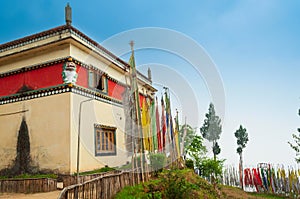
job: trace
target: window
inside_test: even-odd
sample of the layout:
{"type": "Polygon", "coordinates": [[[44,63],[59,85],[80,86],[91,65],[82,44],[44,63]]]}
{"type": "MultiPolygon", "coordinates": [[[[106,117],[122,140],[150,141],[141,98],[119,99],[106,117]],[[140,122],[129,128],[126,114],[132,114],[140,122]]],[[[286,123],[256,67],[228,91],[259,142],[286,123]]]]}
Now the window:
{"type": "Polygon", "coordinates": [[[99,75],[98,78],[98,83],[96,88],[99,90],[103,91],[105,87],[105,83],[104,82],[105,78],[103,74],[101,75],[99,75]]]}
{"type": "Polygon", "coordinates": [[[108,126],[100,125],[95,124],[95,155],[97,156],[116,155],[116,139],[115,135],[116,129],[117,128],[108,126]]]}
{"type": "Polygon", "coordinates": [[[106,76],[103,72],[96,70],[89,69],[89,75],[88,79],[89,85],[90,88],[98,90],[102,92],[107,92],[107,80],[106,76]]]}

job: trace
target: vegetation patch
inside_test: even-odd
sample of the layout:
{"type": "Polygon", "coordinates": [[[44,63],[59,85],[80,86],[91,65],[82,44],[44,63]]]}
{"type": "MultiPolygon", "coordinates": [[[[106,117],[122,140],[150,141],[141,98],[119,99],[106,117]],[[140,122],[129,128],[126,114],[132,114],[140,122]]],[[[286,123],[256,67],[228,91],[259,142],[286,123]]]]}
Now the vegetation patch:
{"type": "Polygon", "coordinates": [[[264,193],[250,192],[246,192],[241,189],[237,187],[227,186],[223,185],[219,187],[222,192],[224,197],[221,198],[230,199],[246,198],[249,199],[263,199],[267,198],[274,199],[279,199],[290,198],[290,197],[282,195],[277,195],[269,193],[264,193]]]}
{"type": "Polygon", "coordinates": [[[145,183],[134,186],[125,187],[122,191],[117,194],[115,198],[172,198],[176,199],[185,198],[218,198],[219,196],[218,192],[214,189],[212,185],[205,180],[195,174],[192,170],[188,169],[182,170],[165,170],[159,174],[157,178],[149,181],[145,183]]]}
{"type": "MultiPolygon", "coordinates": [[[[115,168],[107,167],[102,167],[104,168],[97,169],[90,171],[82,172],[78,174],[82,175],[86,175],[97,174],[105,172],[117,170],[115,168]]],[[[77,173],[73,174],[76,175],[76,174],[77,173]]]]}
{"type": "Polygon", "coordinates": [[[25,173],[25,174],[18,175],[13,177],[4,176],[0,176],[0,179],[29,179],[36,178],[34,179],[39,178],[37,179],[44,178],[48,178],[57,179],[58,177],[58,175],[54,174],[29,174],[25,173]]]}

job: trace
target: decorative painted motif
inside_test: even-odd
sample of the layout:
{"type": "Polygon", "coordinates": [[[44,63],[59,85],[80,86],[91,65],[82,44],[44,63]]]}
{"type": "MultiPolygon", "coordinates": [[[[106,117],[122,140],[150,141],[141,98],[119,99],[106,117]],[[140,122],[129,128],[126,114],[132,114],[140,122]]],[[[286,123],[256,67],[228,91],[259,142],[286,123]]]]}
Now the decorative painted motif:
{"type": "Polygon", "coordinates": [[[73,61],[71,57],[70,58],[69,57],[67,61],[63,66],[63,70],[62,75],[64,83],[69,83],[76,84],[77,79],[78,75],[76,71],[76,65],[73,61]]]}

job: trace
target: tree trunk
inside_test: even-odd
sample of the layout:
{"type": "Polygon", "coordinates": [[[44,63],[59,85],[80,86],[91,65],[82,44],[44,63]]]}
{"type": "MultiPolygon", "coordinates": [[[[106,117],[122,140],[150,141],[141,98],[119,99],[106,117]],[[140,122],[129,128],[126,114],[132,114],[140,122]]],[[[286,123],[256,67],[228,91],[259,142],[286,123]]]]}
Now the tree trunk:
{"type": "Polygon", "coordinates": [[[216,154],[214,150],[214,149],[216,142],[217,141],[213,141],[213,151],[214,161],[216,161],[216,154]]]}
{"type": "Polygon", "coordinates": [[[243,166],[242,153],[240,153],[240,168],[239,166],[240,170],[240,181],[242,190],[244,190],[244,178],[243,180],[244,177],[243,172],[244,174],[243,170],[243,166]]]}

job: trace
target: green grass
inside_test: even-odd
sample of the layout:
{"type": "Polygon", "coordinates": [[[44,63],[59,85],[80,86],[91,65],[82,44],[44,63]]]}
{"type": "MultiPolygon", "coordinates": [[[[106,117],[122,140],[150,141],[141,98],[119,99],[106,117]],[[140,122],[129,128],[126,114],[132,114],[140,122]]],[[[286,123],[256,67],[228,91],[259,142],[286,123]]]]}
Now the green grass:
{"type": "Polygon", "coordinates": [[[127,198],[132,199],[136,198],[143,199],[153,198],[157,199],[168,198],[176,199],[185,198],[204,198],[209,199],[222,198],[226,199],[249,198],[256,198],[260,199],[264,198],[271,199],[277,199],[294,198],[289,196],[270,194],[272,193],[251,193],[245,192],[239,188],[235,187],[220,185],[216,185],[215,187],[204,179],[195,174],[192,170],[186,169],[181,170],[164,170],[159,174],[157,178],[153,178],[147,182],[134,186],[127,186],[117,194],[114,198],[119,199],[127,198]]]}
{"type": "Polygon", "coordinates": [[[233,198],[245,198],[254,199],[252,198],[260,199],[264,198],[263,199],[267,198],[272,199],[283,199],[290,198],[294,198],[296,197],[284,196],[286,195],[281,195],[270,193],[264,193],[250,192],[246,192],[242,190],[242,189],[238,187],[234,187],[226,185],[218,185],[220,190],[224,193],[226,197],[223,198],[228,198],[232,199],[233,198]]]}
{"type": "Polygon", "coordinates": [[[123,170],[132,169],[132,165],[130,162],[129,164],[123,165],[118,168],[118,169],[123,170]]]}
{"type": "Polygon", "coordinates": [[[258,196],[266,198],[275,199],[285,199],[290,197],[287,196],[277,195],[269,193],[259,193],[254,192],[250,193],[247,193],[254,196],[258,196]]]}
{"type": "Polygon", "coordinates": [[[6,176],[0,176],[0,179],[23,179],[38,178],[48,178],[57,179],[58,176],[55,174],[24,174],[16,176],[15,176],[11,178],[6,176]]]}
{"type": "Polygon", "coordinates": [[[215,189],[208,182],[196,175],[195,175],[193,171],[189,169],[182,170],[165,170],[159,174],[157,178],[150,180],[147,182],[134,186],[130,186],[126,187],[114,197],[117,199],[128,198],[159,198],[172,198],[176,199],[183,198],[202,198],[204,197],[208,199],[213,198],[217,198],[218,195],[215,189]]]}
{"type": "MultiPolygon", "coordinates": [[[[21,175],[20,175],[12,177],[4,176],[0,176],[0,179],[21,179],[38,178],[48,178],[57,179],[58,177],[58,175],[54,174],[23,174],[21,175]]],[[[104,167],[102,168],[90,171],[80,173],[80,175],[85,175],[96,174],[111,171],[116,170],[113,168],[108,167],[104,167]]],[[[76,174],[77,173],[73,174],[76,175],[76,174]]]]}
{"type": "Polygon", "coordinates": [[[146,197],[144,191],[143,192],[143,188],[142,184],[138,184],[140,185],[132,186],[128,186],[126,187],[120,192],[115,196],[115,199],[122,199],[124,198],[129,199],[144,198],[146,197]]]}
{"type": "MultiPolygon", "coordinates": [[[[80,172],[79,175],[88,175],[101,173],[111,171],[117,170],[116,169],[109,167],[103,167],[103,168],[92,170],[93,171],[80,172]]],[[[77,173],[73,174],[76,175],[76,174],[77,173]]]]}

